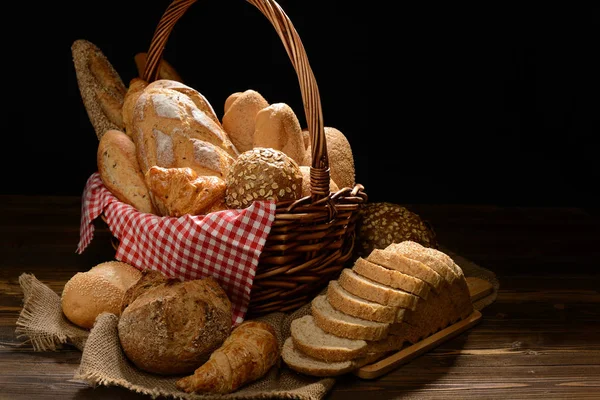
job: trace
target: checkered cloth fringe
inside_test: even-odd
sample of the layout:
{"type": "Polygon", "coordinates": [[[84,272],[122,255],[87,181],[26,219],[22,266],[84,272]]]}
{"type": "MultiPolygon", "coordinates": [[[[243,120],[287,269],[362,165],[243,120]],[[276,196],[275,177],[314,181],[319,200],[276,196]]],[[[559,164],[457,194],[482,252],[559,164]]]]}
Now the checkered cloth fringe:
{"type": "Polygon", "coordinates": [[[232,304],[234,327],[242,322],[246,314],[258,261],[275,217],[275,201],[257,201],[247,208],[220,211],[201,216],[162,217],[137,211],[134,207],[120,201],[104,186],[97,171],[88,179],[83,193],[79,244],[76,252],[81,254],[90,243],[93,237],[95,219],[104,214],[110,231],[120,242],[114,259],[130,264],[141,270],[147,268],[160,271],[168,276],[186,280],[211,276],[215,278],[227,293],[232,304]]]}

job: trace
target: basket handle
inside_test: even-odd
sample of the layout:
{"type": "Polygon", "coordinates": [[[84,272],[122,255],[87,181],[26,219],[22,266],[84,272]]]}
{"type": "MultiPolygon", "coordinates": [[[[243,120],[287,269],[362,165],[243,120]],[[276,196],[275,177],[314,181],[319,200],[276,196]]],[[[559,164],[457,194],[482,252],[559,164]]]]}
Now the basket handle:
{"type": "MultiPolygon", "coordinates": [[[[298,77],[311,144],[312,165],[310,169],[311,185],[311,197],[316,200],[330,195],[329,187],[330,175],[321,103],[318,87],[304,48],[300,38],[292,23],[278,3],[273,0],[246,0],[261,11],[273,25],[282,41],[298,77]]],[[[184,15],[187,9],[198,0],[173,0],[163,14],[156,29],[149,48],[146,65],[142,78],[148,82],[155,81],[158,77],[159,67],[163,51],[169,36],[178,20],[184,15]]]]}

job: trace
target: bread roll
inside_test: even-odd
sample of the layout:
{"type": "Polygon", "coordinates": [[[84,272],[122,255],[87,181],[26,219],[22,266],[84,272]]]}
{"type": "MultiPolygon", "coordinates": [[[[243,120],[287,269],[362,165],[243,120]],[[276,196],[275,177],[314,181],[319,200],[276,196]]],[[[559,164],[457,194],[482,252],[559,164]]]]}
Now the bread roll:
{"type": "Polygon", "coordinates": [[[113,129],[121,130],[125,129],[122,118],[121,109],[127,89],[119,75],[102,51],[96,45],[86,40],[80,39],[73,42],[71,49],[79,90],[90,121],[99,140],[106,131],[113,129]]]}
{"type": "Polygon", "coordinates": [[[242,93],[243,92],[235,92],[226,98],[224,105],[224,115],[230,107],[235,101],[242,93]]]}
{"type": "Polygon", "coordinates": [[[222,121],[223,127],[240,153],[253,149],[253,138],[256,126],[255,122],[257,113],[264,108],[269,106],[269,103],[256,91],[250,89],[241,93],[232,103],[224,114],[222,121]]]}
{"type": "Polygon", "coordinates": [[[302,187],[302,174],[297,163],[281,151],[267,148],[255,148],[241,154],[233,163],[226,178],[226,203],[229,208],[245,208],[249,206],[256,200],[272,200],[276,202],[288,200],[295,200],[300,198],[302,187]]]}
{"type": "MultiPolygon", "coordinates": [[[[310,196],[311,194],[310,168],[309,166],[301,166],[299,167],[303,177],[302,184],[302,188],[301,197],[310,196]]],[[[330,178],[330,192],[334,193],[338,191],[339,189],[336,183],[330,178]]]]}
{"type": "Polygon", "coordinates": [[[206,393],[230,393],[249,383],[258,379],[266,374],[279,358],[280,353],[276,333],[272,326],[265,322],[248,320],[237,326],[220,348],[213,352],[208,361],[195,371],[193,375],[178,380],[176,384],[179,389],[189,393],[193,392],[206,393]]]}
{"type": "Polygon", "coordinates": [[[146,181],[158,215],[164,216],[179,217],[186,214],[195,215],[201,215],[226,208],[224,204],[226,185],[224,180],[215,176],[198,176],[191,168],[164,168],[153,165],[146,174],[146,181]]]}
{"type": "Polygon", "coordinates": [[[140,369],[147,372],[164,375],[189,374],[205,362],[211,353],[222,344],[231,332],[232,320],[231,304],[225,292],[213,278],[208,277],[203,279],[184,281],[173,279],[150,288],[144,291],[123,310],[118,323],[118,336],[125,355],[140,369]]]}
{"type": "MultiPolygon", "coordinates": [[[[324,132],[326,140],[331,179],[338,185],[340,189],[347,187],[352,188],[355,186],[355,167],[353,153],[350,144],[344,134],[336,128],[330,127],[324,127],[324,132]]],[[[312,150],[310,144],[305,152],[306,156],[304,161],[300,164],[310,166],[312,163],[312,150]]]]}
{"type": "Polygon", "coordinates": [[[85,329],[91,329],[98,315],[105,311],[119,316],[121,313],[121,305],[123,297],[128,288],[135,284],[141,276],[141,272],[133,266],[119,261],[108,261],[92,267],[89,271],[77,273],[66,282],[61,297],[61,304],[63,312],[69,321],[85,329]]]}
{"type": "Polygon", "coordinates": [[[156,165],[165,168],[180,167],[180,157],[184,152],[182,148],[189,145],[189,140],[196,139],[204,141],[221,148],[232,157],[237,157],[237,151],[220,125],[198,107],[190,97],[180,91],[151,84],[143,90],[136,103],[134,110],[132,124],[136,131],[134,134],[140,166],[145,175],[149,168],[156,165]]]}
{"type": "Polygon", "coordinates": [[[414,241],[427,247],[437,248],[438,246],[434,230],[417,214],[400,205],[387,202],[377,202],[373,203],[367,203],[359,212],[356,230],[357,236],[355,252],[357,256],[367,257],[373,249],[383,249],[393,243],[399,243],[406,240],[414,241]]]}
{"type": "Polygon", "coordinates": [[[306,150],[300,124],[296,115],[288,105],[284,103],[275,103],[260,110],[256,115],[255,128],[253,139],[253,147],[258,147],[273,148],[281,151],[290,157],[300,165],[306,157],[306,150]]]}
{"type": "MultiPolygon", "coordinates": [[[[161,59],[158,71],[158,79],[167,79],[180,82],[184,82],[180,75],[172,65],[164,59],[161,59]]],[[[144,73],[147,60],[147,52],[139,52],[134,57],[134,61],[136,65],[139,77],[142,77],[144,73]]]]}
{"type": "Polygon", "coordinates": [[[138,164],[135,145],[131,139],[123,132],[116,130],[109,130],[101,137],[97,152],[97,165],[99,174],[104,185],[116,198],[123,202],[131,205],[141,212],[148,213],[155,213],[155,211],[145,179],[138,164]]]}

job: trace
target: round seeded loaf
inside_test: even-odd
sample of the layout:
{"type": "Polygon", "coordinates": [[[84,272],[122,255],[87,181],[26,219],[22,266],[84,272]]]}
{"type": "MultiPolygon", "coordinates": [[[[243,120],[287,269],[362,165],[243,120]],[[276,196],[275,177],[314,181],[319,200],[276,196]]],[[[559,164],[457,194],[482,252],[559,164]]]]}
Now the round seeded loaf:
{"type": "Polygon", "coordinates": [[[245,208],[249,206],[256,200],[273,200],[277,202],[288,200],[295,200],[301,197],[302,183],[302,174],[296,162],[281,151],[269,148],[255,148],[241,154],[232,164],[226,177],[226,203],[229,208],[245,208]]]}

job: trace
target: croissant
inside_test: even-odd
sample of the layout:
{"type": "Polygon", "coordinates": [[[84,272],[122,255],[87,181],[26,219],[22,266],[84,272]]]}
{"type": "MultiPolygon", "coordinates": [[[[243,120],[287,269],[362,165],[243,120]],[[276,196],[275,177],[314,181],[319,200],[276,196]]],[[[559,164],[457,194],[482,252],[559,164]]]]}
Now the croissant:
{"type": "Polygon", "coordinates": [[[270,368],[276,363],[280,355],[278,343],[274,329],[270,324],[260,321],[245,321],[233,330],[230,335],[219,348],[212,353],[208,361],[196,370],[193,375],[181,379],[176,382],[177,388],[188,393],[197,392],[226,394],[236,390],[247,383],[254,381],[265,375],[270,368]]]}
{"type": "Polygon", "coordinates": [[[211,212],[226,209],[224,201],[225,197],[226,185],[224,180],[215,176],[198,176],[192,168],[165,168],[153,165],[147,172],[145,178],[153,202],[160,215],[165,216],[179,217],[185,214],[198,215],[207,214],[211,212]]]}

